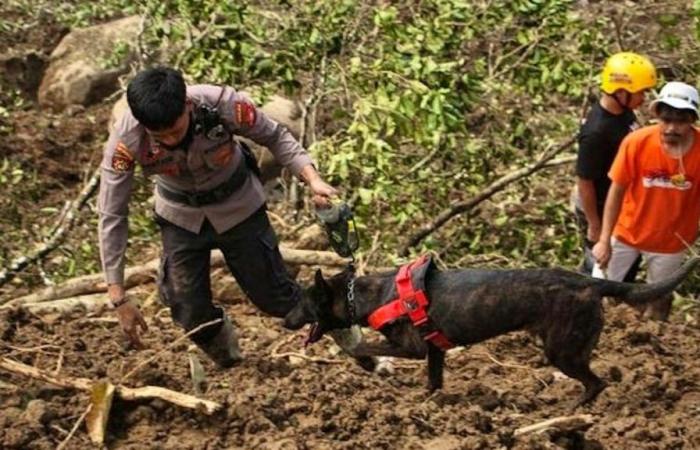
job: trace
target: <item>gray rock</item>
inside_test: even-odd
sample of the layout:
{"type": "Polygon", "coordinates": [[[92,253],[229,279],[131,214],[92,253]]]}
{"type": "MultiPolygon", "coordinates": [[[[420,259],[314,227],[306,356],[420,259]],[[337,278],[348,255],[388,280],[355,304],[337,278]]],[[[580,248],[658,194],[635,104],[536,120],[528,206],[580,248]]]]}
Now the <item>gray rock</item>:
{"type": "Polygon", "coordinates": [[[39,87],[38,98],[40,105],[58,112],[63,110],[69,105],[77,104],[86,106],[98,102],[118,89],[118,77],[128,71],[129,65],[136,55],[133,45],[137,40],[141,19],[138,15],[103,24],[73,31],[64,37],[51,54],[49,64],[39,87]],[[116,48],[123,48],[125,53],[121,56],[115,53],[116,48]]]}

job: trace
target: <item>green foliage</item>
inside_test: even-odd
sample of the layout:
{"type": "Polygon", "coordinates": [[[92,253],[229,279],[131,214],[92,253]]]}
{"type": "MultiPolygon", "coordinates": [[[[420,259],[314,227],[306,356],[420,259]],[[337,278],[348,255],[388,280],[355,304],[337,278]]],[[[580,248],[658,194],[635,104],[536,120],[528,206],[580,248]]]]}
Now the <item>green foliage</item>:
{"type": "MultiPolygon", "coordinates": [[[[186,72],[193,81],[260,87],[263,93],[280,91],[303,96],[320,95],[318,141],[310,148],[327,178],[351,194],[362,230],[381,233],[382,253],[389,260],[407,236],[453,203],[470,198],[501,175],[530,162],[546,148],[571,136],[577,129],[582,104],[593,87],[599,64],[610,51],[612,20],[604,15],[586,14],[575,0],[527,0],[505,1],[417,0],[387,4],[361,0],[224,2],[184,0],[146,1],[140,10],[150,18],[145,39],[153,54],[163,51],[163,56],[186,72]]],[[[450,242],[445,261],[458,260],[465,251],[472,253],[500,251],[527,265],[576,264],[578,241],[565,203],[573,177],[563,172],[564,183],[558,183],[544,202],[533,199],[527,214],[515,216],[508,212],[509,200],[498,199],[502,214],[494,218],[487,208],[472,215],[468,225],[456,221],[429,238],[416,251],[441,250],[450,242]]],[[[658,21],[671,27],[678,16],[658,17],[658,21]]],[[[518,185],[517,190],[529,189],[532,180],[518,185]]]]}
{"type": "Polygon", "coordinates": [[[109,55],[101,61],[101,66],[106,69],[120,67],[122,63],[132,50],[131,45],[127,42],[121,40],[116,42],[114,47],[109,55]]]}
{"type": "MultiPolygon", "coordinates": [[[[377,236],[377,250],[371,254],[377,264],[394,263],[403,240],[453,204],[473,197],[496,179],[531,162],[546,149],[574,135],[590,95],[595,93],[596,76],[605,57],[615,50],[632,50],[651,55],[669,66],[664,74],[691,80],[700,68],[693,55],[700,37],[700,0],[695,1],[689,17],[685,7],[661,11],[649,0],[624,10],[625,27],[620,27],[610,2],[594,2],[583,8],[577,0],[417,0],[394,2],[371,0],[256,0],[248,3],[207,0],[111,0],[89,3],[77,0],[57,2],[39,2],[69,26],[81,26],[137,12],[148,18],[142,39],[146,54],[182,69],[192,82],[221,83],[260,90],[261,96],[275,91],[318,101],[315,142],[310,149],[325,177],[348,193],[355,206],[358,224],[366,236],[377,236]]],[[[578,237],[566,201],[574,179],[571,168],[562,168],[525,179],[427,237],[414,251],[434,250],[446,264],[466,264],[471,256],[500,255],[499,265],[576,267],[580,257],[578,237]]],[[[132,234],[135,244],[155,239],[148,207],[133,211],[132,234]]],[[[105,64],[118,62],[126,46],[118,46],[105,64]]],[[[14,8],[32,8],[28,0],[10,0],[14,8]]],[[[0,22],[0,31],[13,28],[8,21],[0,22]]],[[[369,249],[371,239],[363,240],[364,250],[369,249]]],[[[82,249],[85,258],[96,249],[82,249]]]]}
{"type": "MultiPolygon", "coordinates": [[[[123,17],[137,13],[138,8],[134,1],[130,0],[103,0],[95,2],[88,2],[77,0],[73,0],[58,2],[52,2],[45,0],[39,4],[49,3],[48,9],[51,9],[58,21],[72,28],[88,26],[115,17],[123,17]]],[[[38,6],[34,0],[33,2],[35,8],[38,6]]]]}
{"type": "Polygon", "coordinates": [[[21,166],[8,158],[3,158],[0,164],[0,189],[6,189],[12,186],[17,185],[23,181],[25,177],[25,172],[21,166]]]}

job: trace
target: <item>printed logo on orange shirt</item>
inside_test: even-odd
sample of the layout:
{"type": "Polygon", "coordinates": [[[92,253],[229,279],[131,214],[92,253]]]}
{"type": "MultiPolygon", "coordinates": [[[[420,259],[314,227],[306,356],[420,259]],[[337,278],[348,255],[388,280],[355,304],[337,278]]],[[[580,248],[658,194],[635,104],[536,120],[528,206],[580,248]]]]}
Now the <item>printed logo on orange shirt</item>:
{"type": "Polygon", "coordinates": [[[667,170],[659,169],[645,170],[642,177],[642,183],[645,188],[650,188],[655,187],[668,189],[685,190],[691,189],[693,185],[693,181],[692,177],[687,175],[678,173],[679,174],[670,175],[667,170]]]}

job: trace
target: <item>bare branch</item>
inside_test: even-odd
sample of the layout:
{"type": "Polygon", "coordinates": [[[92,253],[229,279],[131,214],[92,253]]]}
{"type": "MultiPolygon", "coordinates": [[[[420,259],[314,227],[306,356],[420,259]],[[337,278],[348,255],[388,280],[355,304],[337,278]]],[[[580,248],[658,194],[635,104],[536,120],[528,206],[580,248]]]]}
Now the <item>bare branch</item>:
{"type": "Polygon", "coordinates": [[[83,208],[87,201],[95,192],[99,182],[100,170],[98,167],[94,172],[78,196],[72,203],[68,211],[63,218],[61,224],[44,243],[39,249],[28,255],[22,256],[12,261],[9,267],[0,271],[0,286],[2,286],[16,275],[16,273],[22,270],[31,264],[43,258],[60,245],[68,232],[76,222],[77,213],[83,208]]]}
{"type": "Polygon", "coordinates": [[[418,244],[426,237],[442,226],[454,217],[472,209],[481,203],[504,189],[510,184],[523,178],[543,168],[555,166],[571,162],[575,160],[575,156],[564,157],[553,161],[552,158],[562,151],[570,146],[576,141],[576,137],[571,138],[551,151],[546,152],[539,160],[520,169],[505,175],[496,180],[475,196],[464,201],[455,203],[446,210],[439,214],[433,222],[425,226],[409,238],[400,251],[400,255],[404,257],[408,255],[410,249],[418,244]]]}

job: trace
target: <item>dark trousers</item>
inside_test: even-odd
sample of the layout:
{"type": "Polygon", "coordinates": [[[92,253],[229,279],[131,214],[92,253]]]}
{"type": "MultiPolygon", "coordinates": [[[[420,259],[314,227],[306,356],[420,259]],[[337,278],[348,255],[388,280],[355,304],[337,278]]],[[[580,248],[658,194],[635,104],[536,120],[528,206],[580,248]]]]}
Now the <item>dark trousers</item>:
{"type": "MultiPolygon", "coordinates": [[[[212,249],[218,249],[222,252],[228,267],[239,285],[254,304],[264,312],[275,317],[284,317],[300,299],[300,288],[287,272],[279,251],[277,237],[268,219],[264,206],[243,222],[223,233],[218,234],[207,220],[198,234],[185,230],[157,216],[156,220],[160,227],[162,236],[163,252],[158,283],[161,300],[170,308],[174,321],[188,331],[204,323],[223,317],[223,310],[213,305],[210,280],[210,257],[212,249]]],[[[220,325],[206,328],[192,336],[193,342],[201,344],[213,338],[220,330],[220,325]]]]}
{"type": "MultiPolygon", "coordinates": [[[[584,212],[576,207],[575,212],[576,220],[580,235],[584,257],[583,261],[579,268],[579,272],[591,276],[595,262],[592,252],[595,242],[589,241],[587,236],[588,224],[584,212]]],[[[641,254],[631,266],[623,280],[625,282],[634,282],[637,276],[641,262],[641,254]]]]}

